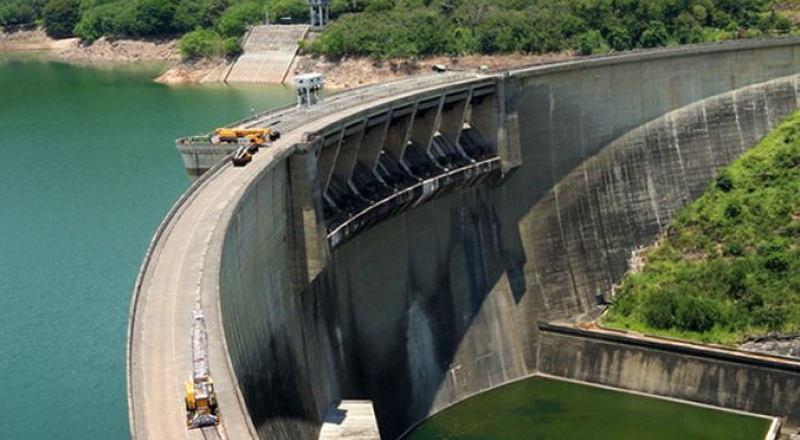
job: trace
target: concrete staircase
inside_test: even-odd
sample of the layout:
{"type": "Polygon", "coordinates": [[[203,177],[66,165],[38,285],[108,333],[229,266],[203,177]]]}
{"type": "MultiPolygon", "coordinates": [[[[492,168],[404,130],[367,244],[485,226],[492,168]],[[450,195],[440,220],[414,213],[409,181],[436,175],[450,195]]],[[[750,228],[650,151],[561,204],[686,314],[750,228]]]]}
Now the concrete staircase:
{"type": "Polygon", "coordinates": [[[298,41],[304,39],[309,29],[309,25],[262,25],[253,27],[245,38],[243,46],[244,52],[233,65],[225,80],[227,82],[278,83],[282,83],[288,74],[298,50],[298,41]]]}

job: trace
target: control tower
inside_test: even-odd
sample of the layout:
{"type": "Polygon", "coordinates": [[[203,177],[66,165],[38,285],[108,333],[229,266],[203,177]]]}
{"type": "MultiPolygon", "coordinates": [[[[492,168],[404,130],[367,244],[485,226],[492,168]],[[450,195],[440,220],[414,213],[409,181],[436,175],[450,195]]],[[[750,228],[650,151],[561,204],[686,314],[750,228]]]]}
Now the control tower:
{"type": "Polygon", "coordinates": [[[317,73],[312,73],[308,74],[295,76],[295,87],[297,91],[298,107],[308,107],[320,103],[323,99],[323,89],[324,83],[322,74],[317,73]]]}
{"type": "Polygon", "coordinates": [[[331,0],[306,0],[310,8],[310,23],[312,29],[321,29],[329,22],[330,8],[331,0]]]}

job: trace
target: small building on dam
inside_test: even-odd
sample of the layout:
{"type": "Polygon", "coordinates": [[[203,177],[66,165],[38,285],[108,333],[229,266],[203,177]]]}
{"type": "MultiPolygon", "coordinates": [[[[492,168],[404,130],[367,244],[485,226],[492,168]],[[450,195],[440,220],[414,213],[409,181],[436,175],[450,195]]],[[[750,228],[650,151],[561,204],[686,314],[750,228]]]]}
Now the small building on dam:
{"type": "Polygon", "coordinates": [[[222,149],[199,138],[179,139],[178,146],[194,184],[179,200],[155,234],[136,282],[129,329],[128,384],[131,429],[134,439],[204,438],[209,432],[185,429],[184,384],[192,369],[192,312],[202,308],[207,328],[209,365],[223,418],[212,434],[227,439],[318,439],[327,413],[343,401],[371,401],[381,438],[393,440],[435,413],[479,393],[538,373],[781,418],[784,427],[800,427],[800,361],[586,328],[627,270],[632,251],[655,240],[677,210],[699,195],[723,166],[754,145],[800,105],[800,38],[688,46],[580,59],[497,73],[450,72],[408,79],[332,95],[315,107],[282,109],[235,123],[245,127],[274,127],[283,136],[242,169],[230,166],[222,149]]]}

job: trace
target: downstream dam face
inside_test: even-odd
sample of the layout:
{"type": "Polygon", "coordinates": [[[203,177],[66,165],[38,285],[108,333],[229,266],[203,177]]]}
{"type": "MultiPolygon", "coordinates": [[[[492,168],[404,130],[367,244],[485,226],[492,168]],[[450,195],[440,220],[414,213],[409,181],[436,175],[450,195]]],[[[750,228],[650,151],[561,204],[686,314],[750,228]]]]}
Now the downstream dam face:
{"type": "Polygon", "coordinates": [[[335,401],[372,400],[382,438],[395,439],[428,416],[482,391],[540,372],[787,418],[788,425],[800,425],[800,368],[683,351],[559,330],[545,323],[574,321],[593,314],[627,270],[632,251],[655,240],[675,212],[702,192],[718,170],[757,142],[800,104],[800,38],[697,46],[580,60],[452,81],[359,106],[343,117],[318,118],[313,130],[301,126],[302,139],[264,165],[256,165],[211,239],[220,241],[220,254],[207,262],[218,275],[217,291],[221,329],[240,404],[253,434],[262,439],[317,439],[324,415],[335,401]]]}

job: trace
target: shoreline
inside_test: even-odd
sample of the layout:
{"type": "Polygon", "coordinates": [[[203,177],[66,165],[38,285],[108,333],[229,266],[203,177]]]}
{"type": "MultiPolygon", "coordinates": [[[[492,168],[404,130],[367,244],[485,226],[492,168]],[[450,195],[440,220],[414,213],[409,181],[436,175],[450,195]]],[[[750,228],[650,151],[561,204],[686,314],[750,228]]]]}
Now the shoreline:
{"type": "MultiPolygon", "coordinates": [[[[223,83],[232,64],[232,60],[218,59],[182,60],[177,45],[177,39],[148,40],[110,39],[103,37],[90,44],[81,43],[78,38],[52,39],[41,28],[33,30],[22,30],[11,32],[0,32],[0,54],[39,54],[54,61],[80,65],[103,66],[145,61],[166,63],[163,69],[153,82],[170,85],[189,84],[223,83]]],[[[295,75],[316,72],[324,74],[326,88],[332,91],[345,90],[428,73],[437,65],[444,65],[450,70],[474,70],[484,67],[491,71],[555,61],[574,57],[573,53],[564,52],[538,55],[522,54],[488,55],[472,55],[456,57],[440,56],[409,60],[405,59],[375,60],[369,57],[349,57],[337,59],[300,54],[296,57],[284,84],[291,86],[295,75]]]]}
{"type": "Polygon", "coordinates": [[[110,39],[103,37],[90,44],[82,43],[78,38],[52,39],[40,28],[33,30],[22,30],[11,32],[0,32],[0,54],[23,54],[39,55],[50,60],[80,65],[108,65],[141,62],[153,62],[170,63],[170,67],[181,60],[177,47],[177,39],[150,40],[110,39]]]}

